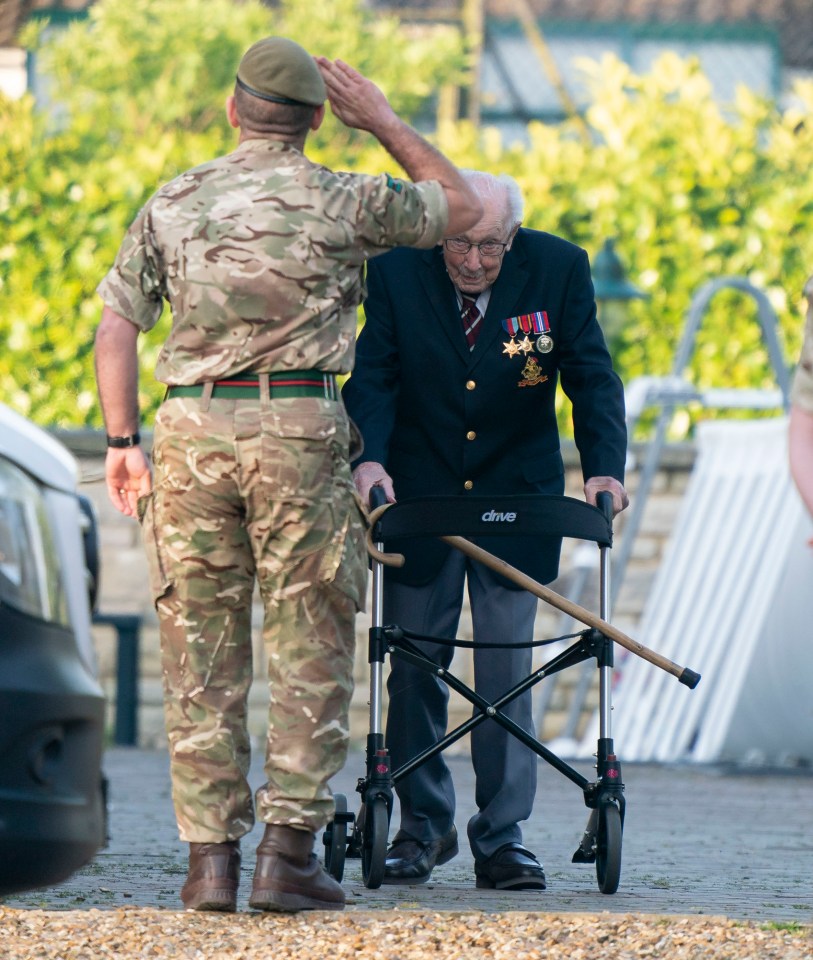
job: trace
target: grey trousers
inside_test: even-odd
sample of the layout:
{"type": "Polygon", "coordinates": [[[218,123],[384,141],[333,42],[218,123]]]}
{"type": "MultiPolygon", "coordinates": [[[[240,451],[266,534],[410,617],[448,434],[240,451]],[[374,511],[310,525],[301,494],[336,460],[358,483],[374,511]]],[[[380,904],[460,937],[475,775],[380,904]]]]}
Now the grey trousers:
{"type": "MultiPolygon", "coordinates": [[[[468,588],[475,642],[508,643],[531,641],[538,600],[528,592],[506,588],[495,574],[454,549],[435,580],[422,588],[389,582],[384,591],[384,621],[428,636],[455,638],[466,584],[468,588]]],[[[485,720],[471,732],[471,754],[475,775],[477,812],[468,823],[468,837],[475,860],[484,860],[506,843],[523,841],[519,823],[531,815],[536,788],[537,755],[494,721],[485,720]]],[[[386,736],[394,771],[446,734],[449,692],[444,682],[392,656],[388,685],[389,701],[386,736]]],[[[455,794],[451,774],[441,752],[395,785],[401,808],[400,833],[426,843],[447,834],[455,821],[455,794]]],[[[475,692],[492,702],[532,671],[532,649],[474,649],[475,692]]],[[[506,715],[533,734],[531,691],[527,692],[505,708],[506,715]]],[[[430,658],[448,667],[455,649],[437,644],[420,643],[430,658]]]]}

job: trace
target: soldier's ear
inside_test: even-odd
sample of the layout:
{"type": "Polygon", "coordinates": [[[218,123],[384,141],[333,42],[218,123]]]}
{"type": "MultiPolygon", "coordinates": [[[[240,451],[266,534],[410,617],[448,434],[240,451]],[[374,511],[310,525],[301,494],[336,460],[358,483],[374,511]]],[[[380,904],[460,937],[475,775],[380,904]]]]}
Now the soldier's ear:
{"type": "Polygon", "coordinates": [[[312,131],[318,130],[322,124],[325,116],[325,106],[323,104],[315,108],[310,127],[312,131]]]}
{"type": "Polygon", "coordinates": [[[229,95],[226,100],[225,106],[227,118],[230,125],[234,128],[239,128],[239,121],[237,112],[235,99],[233,95],[229,95]]]}

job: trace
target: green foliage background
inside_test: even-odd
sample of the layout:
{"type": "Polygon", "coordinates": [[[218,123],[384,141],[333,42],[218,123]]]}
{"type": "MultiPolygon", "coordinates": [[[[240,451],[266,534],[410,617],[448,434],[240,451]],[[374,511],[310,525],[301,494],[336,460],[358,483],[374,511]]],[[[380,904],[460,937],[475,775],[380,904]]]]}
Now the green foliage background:
{"type": "MultiPolygon", "coordinates": [[[[30,96],[14,102],[0,97],[0,338],[0,395],[6,403],[45,426],[102,426],[93,377],[92,344],[101,305],[94,288],[109,267],[130,220],[158,185],[185,169],[232,148],[236,138],[222,111],[240,55],[253,40],[270,33],[286,34],[316,53],[343,58],[374,78],[405,117],[415,117],[445,84],[466,82],[467,56],[462,39],[452,28],[417,38],[394,18],[371,13],[356,0],[323,0],[317,19],[309,5],[283,0],[274,12],[252,0],[97,0],[86,19],[51,34],[30,28],[24,39],[37,52],[39,72],[49,77],[49,108],[37,111],[30,96]]],[[[779,317],[781,341],[789,364],[796,360],[802,337],[802,284],[813,268],[813,83],[798,83],[793,106],[785,110],[744,90],[723,110],[713,101],[709,84],[696,64],[667,55],[646,76],[637,76],[615,58],[582,65],[593,86],[593,102],[584,119],[555,126],[530,125],[529,144],[504,144],[494,130],[478,130],[466,123],[441,123],[434,139],[459,164],[516,176],[526,197],[526,225],[560,234],[596,254],[606,237],[618,237],[617,248],[633,280],[650,295],[629,305],[625,326],[612,345],[617,367],[626,382],[642,374],[668,374],[692,296],[708,279],[727,274],[743,275],[767,293],[779,317]]],[[[774,379],[762,347],[754,303],[738,294],[723,292],[714,299],[702,327],[689,375],[700,386],[774,386],[774,379]]],[[[342,169],[392,170],[393,162],[369,136],[345,129],[331,117],[306,148],[313,159],[342,169]]],[[[163,392],[150,373],[169,317],[141,341],[143,415],[147,423],[163,392]]]]}

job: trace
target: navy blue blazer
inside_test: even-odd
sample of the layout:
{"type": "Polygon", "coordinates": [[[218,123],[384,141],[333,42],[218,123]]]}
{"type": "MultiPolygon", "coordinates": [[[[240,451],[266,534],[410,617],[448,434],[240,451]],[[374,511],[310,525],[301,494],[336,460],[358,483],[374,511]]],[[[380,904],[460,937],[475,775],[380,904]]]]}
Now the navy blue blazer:
{"type": "MultiPolygon", "coordinates": [[[[555,405],[557,381],[572,402],[574,433],[584,477],[612,476],[623,483],[626,445],[623,387],[614,369],[599,325],[587,253],[579,247],[547,233],[520,229],[494,283],[480,335],[472,352],[466,343],[454,290],[438,246],[430,250],[399,248],[370,260],[367,275],[366,321],[358,339],[354,371],[343,388],[343,399],[364,440],[364,452],[357,462],[380,461],[393,479],[397,499],[429,495],[564,493],[564,475],[555,405]],[[510,318],[545,311],[553,349],[510,353],[510,318]]],[[[557,576],[560,540],[487,537],[480,545],[545,584],[557,576]]],[[[437,540],[410,540],[386,545],[406,556],[404,568],[387,568],[388,578],[417,585],[431,581],[451,548],[437,540]]]]}

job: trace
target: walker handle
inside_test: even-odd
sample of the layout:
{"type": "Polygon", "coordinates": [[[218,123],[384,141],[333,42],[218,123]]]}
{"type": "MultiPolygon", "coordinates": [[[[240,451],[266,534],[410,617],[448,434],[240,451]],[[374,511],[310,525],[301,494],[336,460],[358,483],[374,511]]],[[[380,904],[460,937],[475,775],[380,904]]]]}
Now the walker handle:
{"type": "Polygon", "coordinates": [[[388,502],[383,486],[376,484],[370,488],[369,495],[368,494],[370,510],[374,510],[388,502]]]}
{"type": "Polygon", "coordinates": [[[612,525],[614,515],[612,494],[606,490],[602,490],[597,494],[596,501],[597,507],[603,514],[610,525],[612,525]]]}

